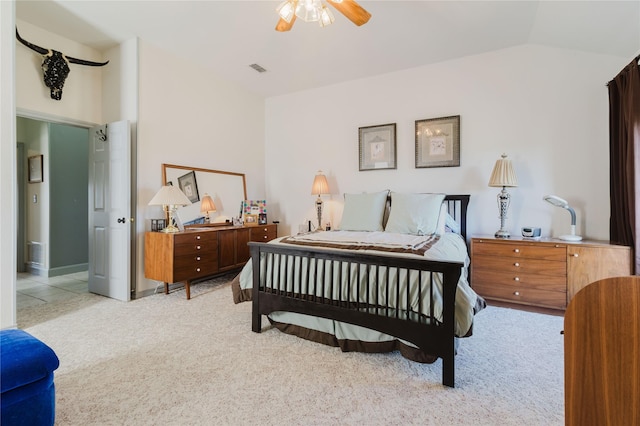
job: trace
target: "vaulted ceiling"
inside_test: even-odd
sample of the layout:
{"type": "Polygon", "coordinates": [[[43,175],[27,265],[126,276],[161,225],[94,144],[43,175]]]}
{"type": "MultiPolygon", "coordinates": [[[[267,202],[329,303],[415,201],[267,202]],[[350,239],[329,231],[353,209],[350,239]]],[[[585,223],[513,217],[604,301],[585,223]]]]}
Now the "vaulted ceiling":
{"type": "MultiPolygon", "coordinates": [[[[640,52],[640,0],[505,1],[405,1],[397,0],[375,1],[362,0],[358,2],[373,16],[367,24],[357,27],[336,11],[334,24],[324,28],[298,19],[291,32],[281,33],[274,30],[278,17],[275,9],[281,0],[139,1],[52,1],[17,0],[16,17],[51,32],[101,50],[136,36],[144,40],[211,69],[216,74],[262,96],[269,97],[395,71],[524,44],[536,44],[601,54],[632,58],[640,52]],[[260,74],[251,68],[250,64],[258,64],[268,71],[260,74]]],[[[22,36],[32,42],[50,48],[46,40],[29,39],[29,34],[21,32],[22,36]]]]}

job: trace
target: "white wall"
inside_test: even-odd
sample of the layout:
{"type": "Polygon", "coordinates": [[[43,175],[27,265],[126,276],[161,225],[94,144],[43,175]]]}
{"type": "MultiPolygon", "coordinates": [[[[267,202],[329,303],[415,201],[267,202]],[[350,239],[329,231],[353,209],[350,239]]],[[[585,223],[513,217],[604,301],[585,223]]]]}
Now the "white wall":
{"type": "Polygon", "coordinates": [[[3,207],[0,211],[0,264],[0,329],[15,328],[16,324],[16,229],[17,221],[15,200],[17,191],[16,172],[15,79],[14,55],[15,47],[15,2],[0,1],[0,95],[0,151],[0,203],[3,207]]]}
{"type": "MultiPolygon", "coordinates": [[[[43,155],[43,181],[39,183],[32,183],[25,185],[26,193],[26,240],[43,243],[45,252],[44,263],[40,268],[45,272],[49,267],[49,257],[50,219],[49,210],[50,206],[49,149],[49,127],[47,123],[41,121],[28,119],[20,117],[17,121],[17,141],[25,144],[25,155],[27,159],[32,156],[43,155]],[[32,202],[36,196],[37,203],[32,202]]],[[[26,166],[28,177],[28,162],[26,166]]]]}
{"type": "MultiPolygon", "coordinates": [[[[163,217],[159,207],[149,207],[148,203],[162,185],[161,164],[166,163],[242,173],[246,174],[248,198],[265,198],[264,175],[264,103],[263,99],[219,78],[210,71],[200,66],[173,56],[160,48],[140,39],[138,151],[138,209],[140,213],[138,225],[150,230],[149,219],[163,217]]],[[[143,233],[138,234],[139,261],[138,266],[138,292],[155,288],[157,283],[144,278],[143,251],[143,233]]]]}
{"type": "MultiPolygon", "coordinates": [[[[15,65],[17,70],[16,79],[16,90],[17,96],[16,103],[18,110],[24,110],[52,117],[71,118],[77,121],[96,124],[101,123],[102,117],[102,79],[105,68],[77,65],[70,65],[70,71],[63,88],[61,100],[57,101],[50,98],[50,91],[44,84],[41,66],[42,62],[42,56],[16,41],[15,52],[15,65]]],[[[22,38],[41,47],[54,49],[72,57],[100,62],[104,60],[100,52],[76,42],[47,31],[21,20],[17,20],[17,27],[22,38]]]]}
{"type": "Polygon", "coordinates": [[[519,235],[521,226],[541,226],[544,236],[568,233],[570,221],[569,212],[541,201],[544,194],[555,194],[568,200],[578,215],[577,232],[593,239],[609,239],[608,97],[606,84],[630,59],[531,45],[526,45],[269,99],[266,108],[266,157],[267,195],[274,218],[283,221],[280,233],[297,232],[299,224],[310,218],[315,223],[314,197],[309,194],[316,170],[322,169],[328,176],[333,195],[325,198],[325,212],[323,221],[338,225],[342,213],[342,193],[389,189],[397,191],[471,193],[469,234],[493,234],[500,226],[496,197],[499,189],[486,186],[494,163],[504,151],[513,161],[520,187],[510,189],[512,200],[508,215],[507,227],[513,235],[519,235]],[[450,168],[414,168],[415,120],[461,115],[461,166],[450,168]],[[358,127],[396,122],[397,126],[397,170],[358,171],[358,127]]]}

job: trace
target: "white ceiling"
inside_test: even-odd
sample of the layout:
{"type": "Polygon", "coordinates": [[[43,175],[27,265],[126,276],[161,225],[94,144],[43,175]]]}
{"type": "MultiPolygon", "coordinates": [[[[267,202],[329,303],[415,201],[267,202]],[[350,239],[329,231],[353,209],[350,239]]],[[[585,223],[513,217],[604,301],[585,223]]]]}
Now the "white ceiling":
{"type": "MultiPolygon", "coordinates": [[[[534,1],[402,1],[398,0],[376,1],[362,0],[358,3],[373,15],[367,24],[357,27],[335,10],[335,24],[324,28],[298,19],[290,33],[279,33],[274,30],[278,18],[275,9],[281,0],[137,1],[92,0],[56,1],[17,0],[16,17],[62,36],[101,50],[136,36],[148,42],[208,67],[221,77],[236,82],[250,91],[268,97],[390,72],[527,43],[632,58],[640,52],[640,0],[534,1]],[[255,62],[268,71],[259,74],[248,66],[255,62]]],[[[22,37],[42,47],[56,49],[44,40],[35,40],[21,30],[22,37]]]]}

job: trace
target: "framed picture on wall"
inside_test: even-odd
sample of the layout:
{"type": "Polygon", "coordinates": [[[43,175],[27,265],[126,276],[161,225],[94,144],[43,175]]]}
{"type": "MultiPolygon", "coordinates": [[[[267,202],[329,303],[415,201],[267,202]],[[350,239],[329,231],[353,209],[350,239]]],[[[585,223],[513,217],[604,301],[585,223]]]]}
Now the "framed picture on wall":
{"type": "Polygon", "coordinates": [[[178,177],[178,183],[179,187],[191,202],[194,203],[200,200],[198,190],[195,173],[196,172],[192,171],[182,176],[178,177]]]}
{"type": "Polygon", "coordinates": [[[35,156],[28,157],[28,183],[39,183],[43,182],[43,155],[37,155],[35,156]]]}
{"type": "Polygon", "coordinates": [[[359,127],[359,171],[386,169],[396,169],[396,123],[364,127],[359,127]]]}
{"type": "Polygon", "coordinates": [[[415,122],[415,168],[443,167],[449,167],[460,166],[460,115],[454,116],[420,120],[415,122]]]}

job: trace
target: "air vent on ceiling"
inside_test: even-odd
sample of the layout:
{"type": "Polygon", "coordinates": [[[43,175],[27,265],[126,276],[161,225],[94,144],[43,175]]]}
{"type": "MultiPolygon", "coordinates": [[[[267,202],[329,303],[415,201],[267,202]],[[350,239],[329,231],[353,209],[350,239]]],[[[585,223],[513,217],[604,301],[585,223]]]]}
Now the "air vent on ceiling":
{"type": "Polygon", "coordinates": [[[249,66],[258,72],[261,73],[266,72],[266,69],[259,65],[254,63],[249,66]]]}

